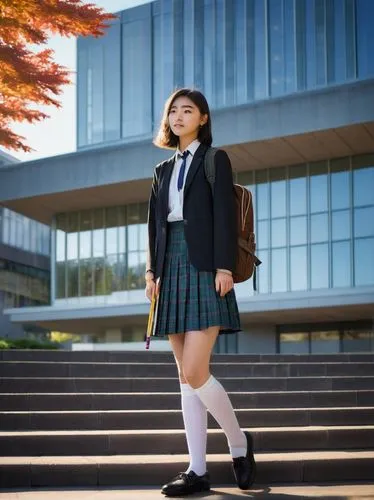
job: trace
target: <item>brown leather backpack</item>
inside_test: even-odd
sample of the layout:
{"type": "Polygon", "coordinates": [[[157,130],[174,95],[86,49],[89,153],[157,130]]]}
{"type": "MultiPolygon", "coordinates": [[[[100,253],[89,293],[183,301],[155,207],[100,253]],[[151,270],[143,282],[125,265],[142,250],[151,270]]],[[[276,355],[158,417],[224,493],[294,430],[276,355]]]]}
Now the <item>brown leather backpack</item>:
{"type": "MultiPolygon", "coordinates": [[[[261,261],[256,257],[255,252],[254,216],[251,192],[240,184],[234,184],[236,210],[238,235],[236,264],[233,273],[233,279],[234,283],[238,283],[246,281],[253,275],[253,286],[256,291],[256,267],[260,265],[261,261]]],[[[205,174],[214,195],[215,171],[215,155],[218,150],[217,148],[209,148],[206,152],[204,160],[204,166],[205,174]]]]}

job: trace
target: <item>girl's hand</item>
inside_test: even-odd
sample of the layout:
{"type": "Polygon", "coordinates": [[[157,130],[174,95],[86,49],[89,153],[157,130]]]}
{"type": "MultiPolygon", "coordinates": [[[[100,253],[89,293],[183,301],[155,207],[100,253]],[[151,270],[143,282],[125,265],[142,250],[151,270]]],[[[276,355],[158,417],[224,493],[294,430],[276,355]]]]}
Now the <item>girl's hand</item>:
{"type": "Polygon", "coordinates": [[[217,271],[215,278],[215,284],[217,293],[219,293],[221,297],[223,297],[232,289],[234,285],[232,276],[227,273],[223,272],[217,271]]]}
{"type": "Polygon", "coordinates": [[[157,285],[153,278],[147,278],[146,281],[145,294],[149,301],[153,300],[152,299],[154,294],[158,295],[160,290],[160,282],[159,278],[157,281],[157,285]]]}

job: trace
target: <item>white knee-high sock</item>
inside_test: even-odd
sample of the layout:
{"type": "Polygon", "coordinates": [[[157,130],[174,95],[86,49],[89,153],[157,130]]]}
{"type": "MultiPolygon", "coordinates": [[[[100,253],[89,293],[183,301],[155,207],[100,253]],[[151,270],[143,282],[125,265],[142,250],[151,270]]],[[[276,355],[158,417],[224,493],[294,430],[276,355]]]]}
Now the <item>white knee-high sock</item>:
{"type": "Polygon", "coordinates": [[[247,455],[247,443],[246,436],[240,428],[235,414],[229,398],[225,390],[218,380],[217,380],[211,375],[205,384],[194,390],[209,411],[216,420],[225,433],[228,441],[232,458],[234,458],[247,455]]]}
{"type": "Polygon", "coordinates": [[[207,432],[207,410],[199,397],[191,386],[180,383],[182,410],[188,448],[190,459],[190,464],[187,473],[192,470],[199,476],[206,473],[206,454],[207,432]]]}

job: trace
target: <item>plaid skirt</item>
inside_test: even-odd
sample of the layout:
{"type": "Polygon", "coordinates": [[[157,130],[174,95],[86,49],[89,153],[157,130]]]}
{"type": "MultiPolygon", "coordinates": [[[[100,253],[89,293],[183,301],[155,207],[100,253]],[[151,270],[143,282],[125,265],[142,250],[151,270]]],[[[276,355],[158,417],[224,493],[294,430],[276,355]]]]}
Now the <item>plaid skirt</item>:
{"type": "Polygon", "coordinates": [[[212,326],[220,326],[220,334],[234,333],[240,331],[240,319],[234,288],[221,298],[215,289],[215,272],[198,271],[190,262],[184,232],[184,222],[173,222],[168,224],[168,235],[163,274],[161,284],[155,335],[160,336],[202,330],[212,326]]]}

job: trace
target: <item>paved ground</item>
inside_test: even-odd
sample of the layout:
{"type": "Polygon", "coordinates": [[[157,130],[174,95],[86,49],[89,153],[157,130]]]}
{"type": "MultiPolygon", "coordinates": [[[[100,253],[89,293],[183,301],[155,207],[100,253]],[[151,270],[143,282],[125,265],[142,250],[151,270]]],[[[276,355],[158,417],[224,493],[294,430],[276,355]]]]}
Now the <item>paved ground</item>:
{"type": "MultiPolygon", "coordinates": [[[[327,484],[319,485],[302,485],[262,487],[246,492],[242,492],[236,488],[228,487],[215,488],[208,493],[198,494],[182,498],[194,499],[225,500],[245,498],[249,499],[274,500],[296,500],[314,498],[329,500],[339,500],[374,499],[374,483],[365,484],[331,485],[327,484]]],[[[0,500],[141,500],[159,500],[165,498],[158,489],[150,488],[143,489],[117,488],[48,489],[44,488],[29,490],[12,490],[0,492],[0,500]]]]}

